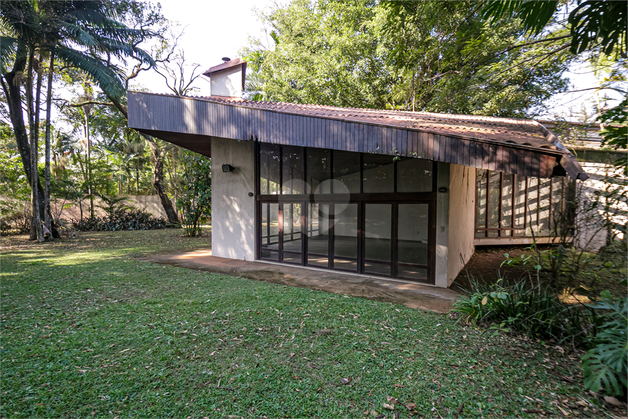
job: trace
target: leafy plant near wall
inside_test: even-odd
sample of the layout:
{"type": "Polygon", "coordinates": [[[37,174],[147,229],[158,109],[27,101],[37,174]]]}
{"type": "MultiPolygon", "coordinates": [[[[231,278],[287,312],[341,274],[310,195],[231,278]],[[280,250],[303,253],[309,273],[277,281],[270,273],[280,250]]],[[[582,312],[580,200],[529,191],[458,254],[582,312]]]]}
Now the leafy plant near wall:
{"type": "Polygon", "coordinates": [[[108,197],[104,195],[99,195],[105,205],[99,205],[98,207],[102,209],[107,213],[108,217],[112,218],[116,216],[116,214],[121,213],[126,209],[131,208],[122,203],[127,200],[125,197],[119,197],[111,196],[113,197],[108,197]]]}
{"type": "Polygon", "coordinates": [[[184,162],[185,171],[182,177],[181,191],[181,195],[176,203],[177,209],[183,213],[182,224],[187,236],[192,237],[200,236],[201,232],[201,225],[209,219],[211,208],[211,160],[192,152],[186,152],[183,158],[184,162]]]}
{"type": "Polygon", "coordinates": [[[544,340],[552,340],[560,344],[570,344],[575,347],[582,346],[590,346],[595,327],[593,320],[593,311],[585,309],[582,305],[566,304],[561,301],[554,289],[542,284],[531,285],[529,280],[522,280],[506,286],[501,279],[492,284],[484,284],[472,279],[466,295],[455,302],[453,312],[462,314],[461,320],[469,321],[474,324],[486,325],[497,331],[519,331],[533,338],[538,338],[544,340]]]}
{"type": "Polygon", "coordinates": [[[595,346],[583,358],[584,384],[587,389],[597,392],[603,387],[607,393],[617,396],[625,396],[627,387],[628,341],[628,306],[625,298],[621,298],[614,302],[609,292],[605,290],[602,294],[602,300],[591,307],[604,312],[598,317],[600,325],[595,338],[595,346]]]}

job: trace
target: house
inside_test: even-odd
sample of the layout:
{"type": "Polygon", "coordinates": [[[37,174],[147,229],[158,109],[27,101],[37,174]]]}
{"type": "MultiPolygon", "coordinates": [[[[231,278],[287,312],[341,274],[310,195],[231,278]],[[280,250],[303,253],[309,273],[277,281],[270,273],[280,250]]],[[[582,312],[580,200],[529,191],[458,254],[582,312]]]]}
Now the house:
{"type": "Polygon", "coordinates": [[[246,63],[238,58],[209,69],[205,74],[211,78],[211,97],[179,97],[161,94],[128,92],[129,127],[212,158],[212,255],[226,258],[267,261],[401,279],[448,287],[471,256],[478,241],[491,240],[500,243],[530,242],[532,232],[546,236],[551,228],[552,213],[561,210],[567,190],[565,178],[585,180],[587,176],[572,154],[563,147],[556,136],[535,121],[486,117],[251,101],[242,99],[246,63]],[[483,221],[476,223],[476,211],[483,221]]]}

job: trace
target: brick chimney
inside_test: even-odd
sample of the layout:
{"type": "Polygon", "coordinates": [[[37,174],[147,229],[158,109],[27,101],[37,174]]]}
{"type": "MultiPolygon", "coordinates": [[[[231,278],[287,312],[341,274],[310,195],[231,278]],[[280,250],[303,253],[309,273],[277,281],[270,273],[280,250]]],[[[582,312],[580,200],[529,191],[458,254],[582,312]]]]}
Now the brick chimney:
{"type": "Polygon", "coordinates": [[[246,67],[247,62],[239,58],[231,60],[225,57],[223,63],[212,67],[202,74],[210,78],[210,96],[216,96],[234,98],[241,98],[244,90],[246,67]]]}

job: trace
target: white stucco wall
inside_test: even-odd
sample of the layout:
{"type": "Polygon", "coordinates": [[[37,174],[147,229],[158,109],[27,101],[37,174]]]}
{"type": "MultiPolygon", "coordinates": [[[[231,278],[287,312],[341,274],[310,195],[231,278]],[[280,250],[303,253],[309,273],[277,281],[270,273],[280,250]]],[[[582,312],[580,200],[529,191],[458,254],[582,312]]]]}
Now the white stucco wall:
{"type": "Polygon", "coordinates": [[[254,260],[255,238],[254,218],[255,198],[248,193],[254,193],[254,142],[233,140],[213,137],[211,141],[212,165],[212,254],[216,256],[235,259],[254,260]],[[230,164],[236,168],[233,172],[222,172],[222,164],[230,164]]]}
{"type": "MultiPolygon", "coordinates": [[[[448,278],[448,258],[449,236],[449,209],[450,193],[448,189],[448,192],[437,192],[436,219],[436,250],[435,273],[435,285],[439,287],[446,287],[449,285],[448,278]]],[[[450,188],[450,163],[437,163],[437,190],[442,187],[450,188]]]]}
{"type": "Polygon", "coordinates": [[[454,281],[460,271],[473,255],[475,249],[474,245],[475,201],[476,172],[474,168],[453,164],[450,166],[449,187],[449,239],[447,269],[448,287],[454,281]]]}
{"type": "MultiPolygon", "coordinates": [[[[210,84],[210,92],[212,96],[242,97],[242,65],[237,65],[237,66],[229,68],[211,75],[210,84]]],[[[212,151],[212,157],[213,155],[213,149],[212,151]]]]}
{"type": "MultiPolygon", "coordinates": [[[[576,241],[575,245],[580,249],[591,251],[597,251],[606,244],[608,233],[606,226],[609,221],[616,224],[625,226],[628,222],[628,180],[622,173],[621,169],[610,163],[582,162],[581,165],[590,177],[585,182],[577,181],[576,194],[579,203],[577,213],[575,237],[576,241]],[[613,181],[609,182],[610,177],[613,181]]],[[[622,231],[618,229],[611,229],[616,240],[625,239],[622,231]]]]}

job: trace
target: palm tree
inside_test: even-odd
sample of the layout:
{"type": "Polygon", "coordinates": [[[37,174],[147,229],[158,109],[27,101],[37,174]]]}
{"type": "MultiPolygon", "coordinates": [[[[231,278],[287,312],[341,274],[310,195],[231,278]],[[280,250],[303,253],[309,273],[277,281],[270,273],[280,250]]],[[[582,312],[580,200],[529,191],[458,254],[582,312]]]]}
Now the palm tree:
{"type": "MultiPolygon", "coordinates": [[[[41,87],[40,60],[49,53],[53,64],[55,59],[66,66],[79,69],[88,75],[118,107],[125,92],[121,69],[112,63],[113,59],[133,58],[153,66],[154,62],[146,52],[137,47],[138,41],[153,36],[152,32],[142,29],[132,29],[117,20],[118,12],[125,13],[123,3],[136,3],[135,0],[109,1],[83,1],[27,0],[11,1],[5,0],[0,3],[0,70],[2,74],[1,83],[8,106],[14,132],[26,174],[31,183],[33,192],[33,226],[31,237],[44,240],[39,220],[45,209],[45,193],[42,189],[37,174],[37,145],[41,87]],[[24,92],[27,105],[28,127],[27,131],[22,108],[22,82],[24,78],[24,92]],[[36,76],[36,93],[32,91],[36,76]]],[[[49,111],[47,111],[47,134],[49,131],[49,111]]],[[[51,89],[50,83],[48,89],[50,97],[51,89]]],[[[49,74],[49,84],[53,79],[49,74]]],[[[53,65],[48,70],[53,72],[53,65]]]]}

